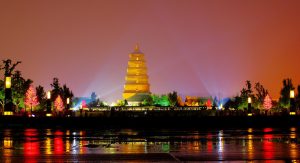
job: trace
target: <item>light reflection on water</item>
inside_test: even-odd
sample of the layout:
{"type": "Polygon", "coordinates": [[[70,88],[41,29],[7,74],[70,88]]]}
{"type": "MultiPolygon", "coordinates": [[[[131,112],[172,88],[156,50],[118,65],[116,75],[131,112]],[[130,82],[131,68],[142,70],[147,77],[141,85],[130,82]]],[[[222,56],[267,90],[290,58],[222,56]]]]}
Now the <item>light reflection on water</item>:
{"type": "Polygon", "coordinates": [[[258,129],[248,128],[249,129],[229,130],[211,130],[207,131],[195,130],[155,130],[151,131],[135,130],[128,129],[124,130],[78,130],[56,129],[4,129],[0,130],[2,141],[0,145],[0,150],[2,157],[21,156],[25,157],[25,162],[36,162],[35,158],[41,155],[66,155],[89,154],[105,154],[140,153],[171,153],[176,156],[181,157],[187,156],[192,157],[197,157],[205,159],[226,160],[259,160],[263,159],[272,160],[299,159],[299,134],[297,128],[283,129],[266,128],[262,129],[258,129]]]}

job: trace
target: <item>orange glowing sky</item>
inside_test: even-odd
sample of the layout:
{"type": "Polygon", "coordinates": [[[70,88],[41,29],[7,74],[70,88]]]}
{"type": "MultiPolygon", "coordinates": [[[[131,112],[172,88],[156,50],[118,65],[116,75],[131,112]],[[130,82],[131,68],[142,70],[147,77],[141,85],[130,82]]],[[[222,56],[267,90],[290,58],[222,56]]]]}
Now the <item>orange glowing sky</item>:
{"type": "Polygon", "coordinates": [[[104,100],[112,101],[121,98],[129,53],[133,50],[135,43],[139,43],[146,56],[152,93],[162,94],[175,90],[183,95],[217,96],[221,98],[237,94],[244,84],[244,80],[260,81],[269,91],[274,98],[278,98],[283,78],[289,77],[293,79],[294,85],[300,84],[299,64],[300,60],[300,0],[294,0],[105,0],[7,0],[0,0],[0,60],[8,58],[24,62],[17,68],[22,71],[24,77],[33,79],[36,86],[41,85],[48,89],[53,77],[58,77],[62,84],[66,83],[74,92],[76,96],[89,96],[93,90],[104,100]]]}

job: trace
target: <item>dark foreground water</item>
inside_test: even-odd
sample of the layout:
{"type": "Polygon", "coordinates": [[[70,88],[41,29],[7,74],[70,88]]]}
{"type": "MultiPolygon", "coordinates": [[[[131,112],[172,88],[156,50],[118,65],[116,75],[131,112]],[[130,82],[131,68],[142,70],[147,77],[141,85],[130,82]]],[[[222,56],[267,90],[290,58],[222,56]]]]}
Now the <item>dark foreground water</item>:
{"type": "Polygon", "coordinates": [[[205,130],[190,129],[188,130],[177,130],[149,129],[145,130],[119,129],[104,130],[98,129],[80,129],[76,130],[60,129],[35,129],[0,129],[1,142],[0,145],[0,160],[3,162],[50,162],[107,161],[139,162],[150,161],[160,161],[164,162],[173,161],[234,161],[249,160],[260,161],[264,160],[284,162],[288,161],[300,160],[300,149],[299,145],[300,139],[299,135],[300,129],[296,128],[263,128],[259,129],[253,128],[217,130],[219,129],[205,130]]]}

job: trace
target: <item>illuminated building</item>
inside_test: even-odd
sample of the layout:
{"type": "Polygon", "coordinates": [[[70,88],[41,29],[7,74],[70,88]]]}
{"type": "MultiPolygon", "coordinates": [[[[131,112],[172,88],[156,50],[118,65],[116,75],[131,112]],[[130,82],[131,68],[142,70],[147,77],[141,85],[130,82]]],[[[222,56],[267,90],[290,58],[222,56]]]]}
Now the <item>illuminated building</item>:
{"type": "Polygon", "coordinates": [[[150,86],[148,82],[148,80],[147,69],[145,60],[144,55],[140,50],[138,45],[137,44],[133,52],[129,54],[129,58],[126,77],[125,79],[125,83],[124,87],[123,98],[128,101],[128,105],[138,105],[146,98],[150,95],[150,86]]]}

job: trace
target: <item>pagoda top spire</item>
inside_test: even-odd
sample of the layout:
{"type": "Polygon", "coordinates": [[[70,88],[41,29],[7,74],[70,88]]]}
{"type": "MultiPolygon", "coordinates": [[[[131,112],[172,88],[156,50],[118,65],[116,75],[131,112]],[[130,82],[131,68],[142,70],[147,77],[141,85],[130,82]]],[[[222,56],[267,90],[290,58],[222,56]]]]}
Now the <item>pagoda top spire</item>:
{"type": "Polygon", "coordinates": [[[133,54],[134,52],[134,54],[139,53],[143,53],[140,51],[140,47],[138,43],[136,43],[134,50],[133,54]]]}

